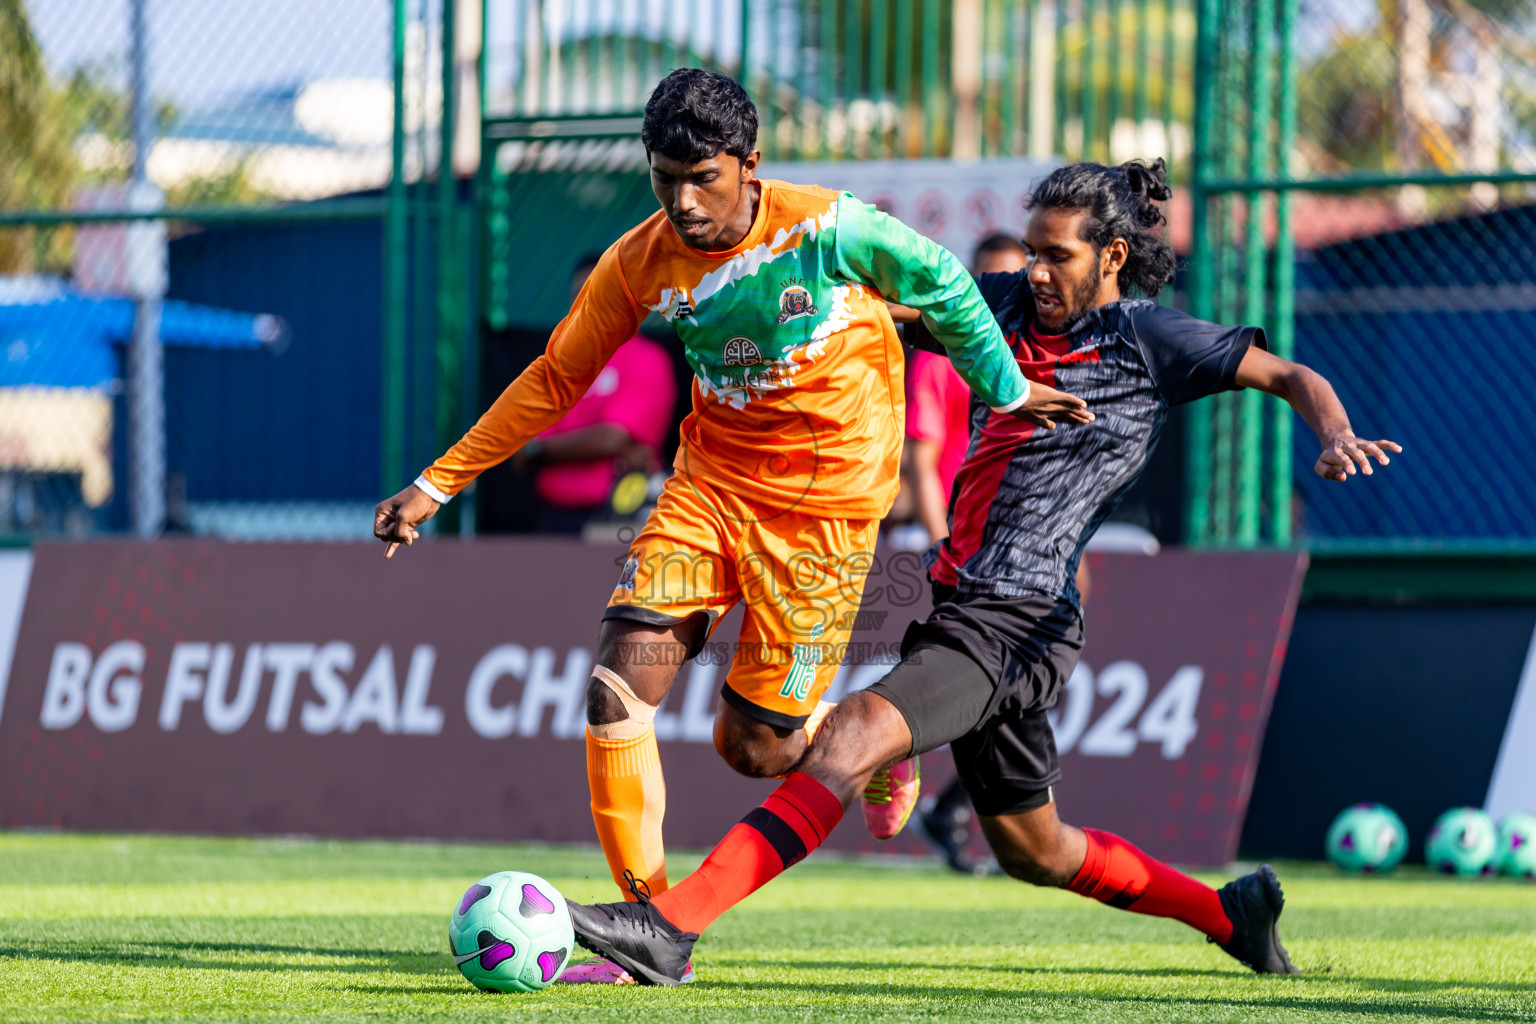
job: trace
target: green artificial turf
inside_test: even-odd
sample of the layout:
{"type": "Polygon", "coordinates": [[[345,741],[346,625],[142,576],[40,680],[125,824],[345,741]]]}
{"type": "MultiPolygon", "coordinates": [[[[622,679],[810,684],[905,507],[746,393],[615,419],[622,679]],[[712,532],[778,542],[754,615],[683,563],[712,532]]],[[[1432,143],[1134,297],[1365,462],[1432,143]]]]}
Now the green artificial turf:
{"type": "MultiPolygon", "coordinates": [[[[770,1021],[806,1019],[1148,1021],[1536,1021],[1536,886],[1503,880],[1450,880],[1407,869],[1387,878],[1348,878],[1323,865],[1278,864],[1289,900],[1283,924],[1300,978],[1255,977],[1184,926],[1104,908],[1067,893],[1041,891],[1004,879],[968,879],[929,865],[812,858],[721,919],[695,949],[699,982],[679,989],[560,986],[529,996],[481,994],[462,981],[446,952],[447,916],[469,881],[511,866],[544,875],[575,900],[612,899],[606,867],[594,849],[459,844],[200,839],[0,833],[0,1020],[459,1020],[770,1021]]],[[[673,877],[683,876],[697,858],[673,856],[673,877]]]]}

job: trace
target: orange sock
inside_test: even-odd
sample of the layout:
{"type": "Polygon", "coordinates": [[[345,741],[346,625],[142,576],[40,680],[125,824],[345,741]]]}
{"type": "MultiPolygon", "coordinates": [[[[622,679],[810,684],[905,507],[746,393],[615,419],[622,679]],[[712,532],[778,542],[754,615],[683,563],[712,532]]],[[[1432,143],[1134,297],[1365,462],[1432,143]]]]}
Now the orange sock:
{"type": "Polygon", "coordinates": [[[654,728],[647,728],[644,733],[631,739],[608,740],[586,733],[587,763],[593,818],[598,837],[614,878],[626,900],[635,899],[623,877],[626,869],[646,885],[653,896],[668,889],[661,825],[665,810],[665,789],[654,728]]]}

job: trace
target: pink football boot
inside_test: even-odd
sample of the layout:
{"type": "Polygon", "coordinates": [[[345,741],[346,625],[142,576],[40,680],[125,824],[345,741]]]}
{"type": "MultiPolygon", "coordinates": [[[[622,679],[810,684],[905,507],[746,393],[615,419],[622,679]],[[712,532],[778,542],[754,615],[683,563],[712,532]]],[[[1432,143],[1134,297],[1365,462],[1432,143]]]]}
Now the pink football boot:
{"type": "MultiPolygon", "coordinates": [[[[637,983],[627,970],[604,958],[596,958],[569,965],[556,982],[560,984],[602,984],[633,985],[637,983]]],[[[690,965],[682,980],[684,984],[693,981],[695,977],[690,965]]]]}
{"type": "Polygon", "coordinates": [[[920,770],[917,758],[912,757],[876,772],[861,795],[865,823],[871,835],[878,840],[888,840],[899,833],[913,812],[920,792],[920,770]]]}

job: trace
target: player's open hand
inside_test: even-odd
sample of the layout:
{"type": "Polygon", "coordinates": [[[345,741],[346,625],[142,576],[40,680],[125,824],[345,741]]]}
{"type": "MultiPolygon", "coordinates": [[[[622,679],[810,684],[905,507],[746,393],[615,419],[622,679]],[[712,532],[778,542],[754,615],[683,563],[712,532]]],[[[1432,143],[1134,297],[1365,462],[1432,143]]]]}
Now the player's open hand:
{"type": "Polygon", "coordinates": [[[374,535],[387,544],[385,557],[390,559],[401,544],[409,546],[420,536],[416,527],[433,516],[440,507],[439,503],[413,484],[377,505],[374,524],[374,535]]]}
{"type": "Polygon", "coordinates": [[[1351,475],[1359,474],[1373,475],[1372,459],[1384,466],[1390,462],[1387,452],[1399,453],[1403,450],[1400,445],[1389,440],[1369,441],[1350,434],[1343,434],[1332,437],[1325,446],[1314,467],[1314,473],[1326,479],[1343,482],[1351,475]]]}
{"type": "Polygon", "coordinates": [[[1032,380],[1026,403],[1012,411],[1014,415],[1048,429],[1054,429],[1058,421],[1084,424],[1092,422],[1096,417],[1088,410],[1086,402],[1080,398],[1032,380]]]}

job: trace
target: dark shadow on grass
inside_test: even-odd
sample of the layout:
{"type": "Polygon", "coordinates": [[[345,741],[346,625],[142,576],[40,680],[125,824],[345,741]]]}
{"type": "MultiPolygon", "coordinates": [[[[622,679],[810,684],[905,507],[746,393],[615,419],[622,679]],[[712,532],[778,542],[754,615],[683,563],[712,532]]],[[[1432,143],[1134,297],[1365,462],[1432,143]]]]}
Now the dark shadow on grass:
{"type": "MultiPolygon", "coordinates": [[[[1033,975],[1105,975],[1140,978],[1191,978],[1234,979],[1255,977],[1245,969],[1204,969],[1173,967],[1148,968],[1107,967],[1017,966],[990,964],[897,962],[821,959],[784,959],[778,964],[805,970],[841,970],[860,971],[959,969],[1006,974],[1033,975]]],[[[1304,967],[1298,981],[1357,984],[1385,992],[1428,993],[1459,989],[1512,994],[1536,993],[1536,982],[1497,982],[1379,978],[1304,967]]],[[[705,963],[737,968],[762,967],[762,961],[723,956],[711,958],[705,963]]]]}
{"type": "Polygon", "coordinates": [[[397,950],[283,945],[263,943],[169,941],[114,941],[108,949],[47,949],[32,947],[0,946],[0,958],[61,961],[107,965],[174,967],[217,970],[285,972],[349,972],[360,973],[382,971],[422,975],[451,971],[452,962],[444,953],[407,953],[397,950]],[[371,961],[366,963],[320,964],[279,962],[255,963],[183,955],[209,952],[347,957],[371,961]]]}
{"type": "Polygon", "coordinates": [[[1056,991],[1044,989],[997,990],[949,985],[918,985],[817,982],[794,983],[746,981],[718,987],[760,991],[767,1000],[775,993],[804,995],[811,993],[838,997],[858,996],[930,999],[936,996],[983,1000],[1004,1000],[1037,1005],[1043,1001],[1080,1001],[1092,1003],[1168,1007],[1177,1019],[1193,1019],[1217,1007],[1250,1013],[1257,1009],[1268,1009],[1364,1015],[1407,1016],[1470,1020],[1506,1021],[1517,1020],[1536,1021],[1536,1012],[1511,1014],[1509,1010],[1330,998],[1313,998],[1272,985],[1257,989],[1250,998],[1181,998],[1165,996],[1056,991]]]}

